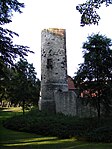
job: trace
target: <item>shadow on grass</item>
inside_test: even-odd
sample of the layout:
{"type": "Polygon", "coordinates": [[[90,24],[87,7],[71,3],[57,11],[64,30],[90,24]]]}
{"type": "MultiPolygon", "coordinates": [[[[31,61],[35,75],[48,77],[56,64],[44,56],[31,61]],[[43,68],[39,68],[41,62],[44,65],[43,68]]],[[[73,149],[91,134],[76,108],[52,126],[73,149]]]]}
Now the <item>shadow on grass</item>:
{"type": "MultiPolygon", "coordinates": [[[[86,142],[78,141],[74,138],[70,139],[65,139],[61,140],[56,138],[57,137],[45,137],[34,134],[26,133],[22,132],[18,132],[7,129],[2,126],[2,122],[1,121],[12,116],[16,115],[17,114],[18,116],[18,111],[17,109],[0,109],[1,118],[0,121],[0,149],[112,149],[112,143],[105,144],[99,143],[90,143],[86,142]]],[[[19,114],[23,114],[21,113],[19,113],[19,114]]]]}

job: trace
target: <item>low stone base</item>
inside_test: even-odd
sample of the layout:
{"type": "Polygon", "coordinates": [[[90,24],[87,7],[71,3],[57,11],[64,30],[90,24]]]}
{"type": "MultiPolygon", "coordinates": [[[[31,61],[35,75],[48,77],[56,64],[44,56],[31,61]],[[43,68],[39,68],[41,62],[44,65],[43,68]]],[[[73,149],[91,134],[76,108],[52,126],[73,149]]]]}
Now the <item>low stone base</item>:
{"type": "Polygon", "coordinates": [[[40,98],[39,103],[39,110],[41,111],[53,113],[56,113],[56,110],[55,101],[51,100],[41,100],[40,98]]]}

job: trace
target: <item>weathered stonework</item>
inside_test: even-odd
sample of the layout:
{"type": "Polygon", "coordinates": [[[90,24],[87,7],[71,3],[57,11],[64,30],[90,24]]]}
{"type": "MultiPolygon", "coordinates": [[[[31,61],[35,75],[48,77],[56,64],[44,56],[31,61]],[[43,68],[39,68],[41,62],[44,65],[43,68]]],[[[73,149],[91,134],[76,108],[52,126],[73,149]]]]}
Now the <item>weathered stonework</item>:
{"type": "Polygon", "coordinates": [[[76,106],[76,101],[77,97],[74,91],[69,91],[65,92],[57,92],[55,95],[56,110],[57,113],[62,113],[66,115],[73,115],[73,116],[77,115],[76,106]]]}
{"type": "Polygon", "coordinates": [[[67,76],[67,69],[66,50],[66,37],[65,30],[63,29],[45,29],[47,30],[43,30],[41,34],[41,97],[40,106],[41,110],[45,110],[49,111],[56,112],[55,93],[58,91],[68,91],[67,76]]]}
{"type": "Polygon", "coordinates": [[[41,36],[41,97],[39,103],[39,109],[42,111],[44,111],[56,113],[62,113],[66,115],[69,115],[83,117],[91,117],[95,115],[96,114],[95,109],[89,106],[83,104],[81,100],[77,98],[77,92],[71,88],[72,89],[68,90],[67,70],[67,66],[66,47],[66,34],[64,29],[59,29],[54,28],[50,29],[46,29],[42,31],[41,36]]]}

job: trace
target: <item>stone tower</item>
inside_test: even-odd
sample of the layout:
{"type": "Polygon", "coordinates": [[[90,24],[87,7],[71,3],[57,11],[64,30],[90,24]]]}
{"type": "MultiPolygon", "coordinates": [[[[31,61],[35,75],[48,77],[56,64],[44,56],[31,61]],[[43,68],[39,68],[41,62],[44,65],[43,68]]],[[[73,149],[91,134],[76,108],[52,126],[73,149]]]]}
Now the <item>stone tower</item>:
{"type": "Polygon", "coordinates": [[[40,102],[40,110],[45,111],[56,112],[56,105],[55,101],[56,99],[55,95],[58,91],[61,92],[66,92],[68,91],[67,74],[67,67],[66,48],[66,34],[64,29],[51,28],[49,29],[44,29],[41,34],[41,98],[39,104],[40,102]]]}

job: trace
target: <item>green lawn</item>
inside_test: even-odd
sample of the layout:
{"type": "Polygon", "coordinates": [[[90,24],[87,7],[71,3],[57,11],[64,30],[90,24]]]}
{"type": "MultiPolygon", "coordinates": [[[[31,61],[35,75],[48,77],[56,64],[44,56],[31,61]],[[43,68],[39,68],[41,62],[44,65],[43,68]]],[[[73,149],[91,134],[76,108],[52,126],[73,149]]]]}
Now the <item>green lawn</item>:
{"type": "Polygon", "coordinates": [[[7,109],[1,109],[0,112],[0,149],[112,149],[112,143],[91,143],[78,141],[74,138],[70,139],[65,139],[61,140],[56,138],[57,137],[44,137],[34,134],[19,132],[14,131],[6,129],[2,126],[2,120],[10,117],[14,115],[21,114],[21,109],[19,108],[11,108],[7,109]]]}

